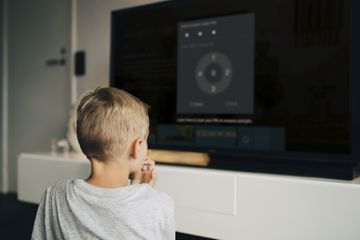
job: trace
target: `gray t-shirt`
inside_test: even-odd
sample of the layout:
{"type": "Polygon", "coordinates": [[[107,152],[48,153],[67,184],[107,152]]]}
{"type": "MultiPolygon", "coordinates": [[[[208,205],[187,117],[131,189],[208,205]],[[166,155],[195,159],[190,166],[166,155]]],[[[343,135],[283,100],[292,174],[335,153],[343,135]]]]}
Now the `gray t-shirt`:
{"type": "Polygon", "coordinates": [[[104,240],[109,239],[137,239],[166,240],[175,239],[174,206],[173,200],[167,195],[156,190],[147,184],[137,184],[115,189],[110,189],[100,188],[89,184],[81,179],[61,181],[50,186],[44,194],[38,209],[32,233],[32,239],[45,239],[49,240],[56,239],[100,239],[104,240]]]}

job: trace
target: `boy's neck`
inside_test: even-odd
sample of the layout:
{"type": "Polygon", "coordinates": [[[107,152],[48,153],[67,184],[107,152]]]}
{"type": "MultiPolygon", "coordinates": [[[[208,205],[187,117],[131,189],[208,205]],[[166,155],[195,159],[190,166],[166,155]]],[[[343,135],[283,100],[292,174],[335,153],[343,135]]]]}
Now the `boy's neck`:
{"type": "Polygon", "coordinates": [[[126,161],[101,161],[94,159],[90,159],[91,165],[91,174],[87,180],[86,178],[86,182],[97,187],[106,188],[119,188],[128,185],[129,173],[128,166],[124,162],[126,161]]]}

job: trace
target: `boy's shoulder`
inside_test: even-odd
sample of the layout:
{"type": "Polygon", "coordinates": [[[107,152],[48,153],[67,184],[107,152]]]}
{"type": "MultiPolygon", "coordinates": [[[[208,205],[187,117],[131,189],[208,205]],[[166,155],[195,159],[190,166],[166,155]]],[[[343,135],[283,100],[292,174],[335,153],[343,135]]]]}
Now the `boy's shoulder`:
{"type": "Polygon", "coordinates": [[[172,198],[166,193],[158,190],[146,184],[148,188],[151,193],[152,193],[152,197],[161,202],[161,203],[165,203],[170,205],[174,205],[174,202],[172,198]]]}
{"type": "Polygon", "coordinates": [[[74,180],[61,180],[57,181],[48,187],[47,188],[45,192],[45,195],[53,195],[62,194],[67,191],[68,187],[73,184],[74,180]]]}
{"type": "Polygon", "coordinates": [[[166,193],[158,190],[147,184],[142,184],[130,185],[120,190],[120,189],[112,191],[108,189],[100,189],[89,185],[85,183],[85,181],[78,179],[73,180],[61,180],[54,183],[48,187],[45,193],[48,197],[57,199],[63,198],[68,194],[74,194],[79,195],[85,194],[87,198],[89,197],[94,198],[98,198],[102,200],[110,200],[114,199],[119,200],[121,199],[126,202],[129,201],[139,200],[152,202],[153,204],[165,206],[172,208],[174,207],[174,202],[172,198],[166,193]]]}
{"type": "Polygon", "coordinates": [[[173,204],[173,201],[171,197],[166,193],[156,189],[148,184],[144,183],[141,184],[129,185],[129,187],[139,188],[139,192],[138,197],[146,199],[153,199],[162,203],[166,203],[173,204]]]}
{"type": "Polygon", "coordinates": [[[48,187],[47,189],[51,191],[58,190],[64,190],[75,180],[61,180],[57,181],[48,187]]]}

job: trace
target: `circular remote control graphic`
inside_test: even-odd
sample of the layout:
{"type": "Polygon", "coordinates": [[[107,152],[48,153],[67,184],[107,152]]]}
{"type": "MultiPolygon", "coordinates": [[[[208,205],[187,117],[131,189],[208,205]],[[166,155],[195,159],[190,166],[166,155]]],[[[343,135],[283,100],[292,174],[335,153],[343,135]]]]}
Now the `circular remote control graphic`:
{"type": "Polygon", "coordinates": [[[204,92],[208,94],[215,95],[220,93],[227,89],[232,79],[232,66],[229,58],[225,55],[219,52],[213,52],[205,55],[201,58],[196,68],[196,81],[200,89],[204,92]]]}

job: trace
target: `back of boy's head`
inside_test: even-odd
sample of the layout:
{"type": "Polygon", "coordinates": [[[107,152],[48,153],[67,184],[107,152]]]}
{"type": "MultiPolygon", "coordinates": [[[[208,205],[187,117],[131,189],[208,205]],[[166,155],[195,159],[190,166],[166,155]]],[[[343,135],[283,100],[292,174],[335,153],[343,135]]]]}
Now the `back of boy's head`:
{"type": "Polygon", "coordinates": [[[80,146],[83,152],[89,159],[94,158],[99,160],[112,159],[118,155],[124,153],[133,139],[138,138],[145,138],[149,127],[148,106],[137,98],[123,90],[108,87],[110,88],[98,88],[84,96],[81,100],[77,110],[77,135],[80,146]]]}

